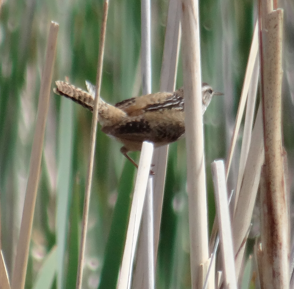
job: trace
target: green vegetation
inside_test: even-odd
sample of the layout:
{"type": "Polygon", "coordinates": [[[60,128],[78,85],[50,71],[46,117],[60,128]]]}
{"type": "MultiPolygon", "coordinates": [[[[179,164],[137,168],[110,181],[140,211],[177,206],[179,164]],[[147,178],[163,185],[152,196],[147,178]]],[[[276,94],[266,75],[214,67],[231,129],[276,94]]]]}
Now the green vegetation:
{"type": "MultiPolygon", "coordinates": [[[[56,21],[60,24],[55,68],[53,80],[63,79],[67,76],[73,84],[85,88],[84,80],[95,82],[103,1],[17,1],[13,0],[2,3],[0,18],[0,172],[1,232],[2,249],[9,274],[11,278],[18,238],[34,132],[41,76],[50,21],[56,21]]],[[[78,263],[78,251],[88,159],[91,122],[91,113],[67,99],[63,99],[52,92],[44,145],[41,177],[38,192],[26,282],[26,288],[74,288],[78,263]]],[[[254,3],[249,1],[239,1],[226,4],[211,0],[200,2],[202,69],[203,80],[212,85],[215,90],[225,92],[225,96],[215,97],[205,115],[205,138],[209,217],[209,223],[211,229],[215,213],[210,163],[216,159],[225,158],[229,145],[243,82],[254,26],[254,3]]],[[[97,136],[96,156],[91,198],[83,283],[83,288],[98,288],[101,272],[106,282],[103,288],[114,288],[125,232],[125,225],[132,193],[135,170],[119,152],[120,144],[109,138],[99,130],[97,136]],[[102,270],[107,255],[107,267],[102,270]],[[109,236],[114,236],[108,244],[109,236]],[[116,199],[121,202],[115,206],[116,199]]],[[[186,168],[185,139],[170,146],[157,271],[158,288],[190,288],[189,258],[188,201],[186,190],[186,168]]],[[[110,0],[101,94],[106,101],[112,103],[141,94],[140,45],[141,26],[140,19],[140,2],[132,0],[110,0]]],[[[159,85],[168,1],[152,1],[152,82],[153,92],[159,91],[159,85]]],[[[293,157],[293,104],[290,100],[291,76],[288,74],[284,96],[285,108],[284,136],[290,165],[293,157]]],[[[177,87],[182,86],[182,64],[179,58],[177,87]]],[[[238,171],[238,155],[233,162],[233,174],[238,171]]],[[[236,181],[233,175],[228,188],[233,189],[236,181]]],[[[133,153],[134,158],[138,159],[139,153],[133,153]]],[[[285,75],[290,67],[285,66],[285,75]]],[[[286,34],[286,51],[288,39],[286,34]]]]}

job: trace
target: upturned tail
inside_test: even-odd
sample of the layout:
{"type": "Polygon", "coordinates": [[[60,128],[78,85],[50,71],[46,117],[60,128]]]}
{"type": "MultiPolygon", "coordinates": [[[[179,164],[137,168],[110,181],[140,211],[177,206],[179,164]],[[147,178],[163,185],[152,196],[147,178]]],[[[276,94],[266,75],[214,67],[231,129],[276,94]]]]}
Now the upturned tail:
{"type": "MultiPolygon", "coordinates": [[[[88,90],[88,92],[81,89],[73,85],[63,81],[55,81],[56,86],[57,87],[53,89],[54,93],[60,95],[67,97],[93,112],[94,107],[95,95],[95,86],[90,83],[91,82],[86,81],[86,85],[88,90]]],[[[112,125],[117,122],[119,122],[127,115],[122,110],[107,103],[99,96],[99,109],[98,107],[99,115],[99,121],[102,126],[112,125]]]]}

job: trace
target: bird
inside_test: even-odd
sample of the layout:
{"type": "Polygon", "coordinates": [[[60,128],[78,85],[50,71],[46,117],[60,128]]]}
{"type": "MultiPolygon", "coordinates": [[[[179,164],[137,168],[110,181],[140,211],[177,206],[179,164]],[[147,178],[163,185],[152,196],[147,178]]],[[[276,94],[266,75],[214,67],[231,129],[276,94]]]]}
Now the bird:
{"type": "MultiPolygon", "coordinates": [[[[114,138],[123,144],[120,151],[127,159],[137,167],[136,163],[128,154],[128,152],[136,151],[140,151],[144,141],[152,142],[155,148],[172,143],[184,136],[185,130],[184,99],[184,88],[182,87],[172,92],[159,92],[126,99],[113,105],[106,102],[100,97],[98,106],[99,122],[104,133],[114,138]]],[[[53,90],[55,94],[67,97],[93,112],[94,106],[96,87],[88,81],[86,81],[87,91],[77,87],[67,82],[59,80],[55,82],[56,86],[53,90]]],[[[208,83],[202,83],[202,113],[204,114],[213,96],[223,94],[213,90],[213,89],[208,83]]]]}

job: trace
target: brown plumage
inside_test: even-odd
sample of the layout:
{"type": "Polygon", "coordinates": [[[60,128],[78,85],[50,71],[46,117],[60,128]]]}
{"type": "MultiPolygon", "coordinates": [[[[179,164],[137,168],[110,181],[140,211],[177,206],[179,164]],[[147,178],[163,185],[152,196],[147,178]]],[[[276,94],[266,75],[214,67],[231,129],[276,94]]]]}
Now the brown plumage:
{"type": "MultiPolygon", "coordinates": [[[[179,139],[185,133],[184,110],[184,89],[180,88],[172,93],[168,92],[161,92],[135,97],[121,101],[113,106],[105,102],[103,99],[99,98],[99,121],[103,132],[115,138],[123,144],[121,151],[129,160],[137,166],[133,160],[127,154],[128,151],[137,151],[141,150],[142,142],[147,141],[152,142],[157,147],[171,143],[179,139]]],[[[95,88],[91,83],[86,82],[88,92],[83,90],[63,81],[56,81],[55,93],[69,98],[92,111],[94,106],[95,88]]],[[[202,91],[203,95],[203,113],[204,113],[213,96],[218,94],[208,84],[203,83],[202,91]]]]}

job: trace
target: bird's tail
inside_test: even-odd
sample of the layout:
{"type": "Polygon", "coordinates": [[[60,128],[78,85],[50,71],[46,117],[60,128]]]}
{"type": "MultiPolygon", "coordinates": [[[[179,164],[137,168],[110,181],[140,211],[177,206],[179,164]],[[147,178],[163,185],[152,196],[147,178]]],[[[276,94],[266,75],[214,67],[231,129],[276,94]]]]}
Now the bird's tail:
{"type": "MultiPolygon", "coordinates": [[[[88,90],[88,92],[77,87],[69,83],[62,81],[55,81],[56,86],[57,87],[53,89],[54,93],[60,95],[67,97],[93,112],[94,107],[95,95],[95,86],[90,83],[91,82],[86,81],[86,85],[88,90]]],[[[113,125],[114,123],[119,122],[127,114],[120,109],[113,106],[107,103],[99,96],[99,121],[103,127],[104,126],[113,125]]]]}

